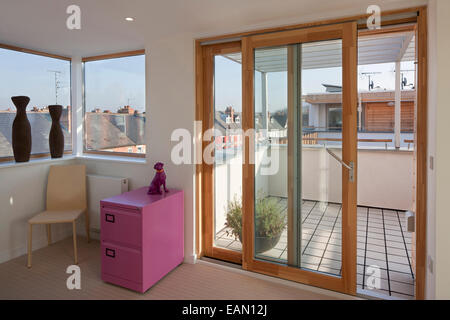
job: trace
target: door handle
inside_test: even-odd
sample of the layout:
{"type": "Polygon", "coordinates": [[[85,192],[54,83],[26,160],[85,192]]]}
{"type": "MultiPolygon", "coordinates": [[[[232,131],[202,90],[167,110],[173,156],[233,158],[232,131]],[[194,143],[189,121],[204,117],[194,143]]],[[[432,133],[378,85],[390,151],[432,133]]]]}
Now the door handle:
{"type": "Polygon", "coordinates": [[[354,162],[352,161],[347,164],[337,155],[329,149],[326,147],[325,146],[326,151],[336,160],[344,167],[349,170],[349,180],[350,182],[354,182],[354,162]]]}

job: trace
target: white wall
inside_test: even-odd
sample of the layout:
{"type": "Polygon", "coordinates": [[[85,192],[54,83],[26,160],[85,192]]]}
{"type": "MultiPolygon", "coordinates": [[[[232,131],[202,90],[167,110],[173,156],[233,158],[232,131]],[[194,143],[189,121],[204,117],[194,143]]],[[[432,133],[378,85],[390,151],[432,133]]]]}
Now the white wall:
{"type": "MultiPolygon", "coordinates": [[[[35,215],[45,209],[45,204],[47,177],[50,165],[63,163],[68,164],[75,162],[75,160],[61,161],[53,160],[51,161],[38,161],[32,164],[22,164],[14,166],[8,166],[0,165],[0,263],[21,255],[27,253],[27,221],[35,215]]],[[[45,228],[39,225],[33,227],[33,250],[47,245],[47,240],[45,228]]],[[[72,230],[70,225],[55,225],[52,229],[52,241],[58,241],[70,235],[72,230]]]]}
{"type": "MultiPolygon", "coordinates": [[[[413,152],[403,151],[369,150],[359,149],[358,154],[358,205],[403,210],[411,210],[413,203],[413,152]]],[[[322,148],[314,147],[304,147],[302,151],[302,194],[304,199],[335,202],[341,202],[342,196],[342,172],[341,165],[322,148]]],[[[286,146],[280,146],[280,169],[277,174],[269,176],[269,194],[274,196],[287,197],[287,150],[286,146]]],[[[337,155],[341,157],[341,149],[332,149],[337,155]]]]}
{"type": "Polygon", "coordinates": [[[235,199],[242,202],[242,162],[237,162],[242,160],[242,156],[239,157],[235,158],[236,162],[230,162],[218,165],[215,168],[215,203],[214,201],[215,209],[215,234],[225,227],[227,207],[229,203],[235,199]]]}
{"type": "Polygon", "coordinates": [[[376,151],[364,150],[358,150],[358,204],[360,205],[405,210],[413,210],[414,188],[414,180],[413,169],[414,165],[413,152],[403,151],[390,151],[380,150],[376,151]]]}
{"type": "MultiPolygon", "coordinates": [[[[229,201],[233,200],[235,196],[242,201],[242,193],[243,189],[242,182],[242,154],[240,151],[234,158],[226,163],[216,165],[215,170],[215,186],[216,190],[215,197],[215,229],[216,233],[225,227],[226,217],[226,211],[229,201]]],[[[259,174],[255,176],[255,190],[258,192],[262,192],[267,195],[270,194],[268,182],[269,178],[268,176],[259,174]]],[[[256,154],[256,172],[260,172],[261,168],[261,161],[267,148],[265,147],[260,147],[256,154]]]]}
{"type": "Polygon", "coordinates": [[[164,163],[167,176],[167,183],[169,188],[179,188],[184,190],[185,214],[185,261],[194,262],[194,192],[194,166],[188,164],[176,165],[171,161],[171,150],[176,143],[171,141],[171,133],[178,128],[185,128],[193,132],[195,90],[194,81],[194,43],[191,35],[181,33],[159,39],[149,39],[146,48],[146,99],[147,109],[146,134],[148,155],[147,156],[147,164],[131,163],[120,163],[109,161],[100,161],[96,159],[80,160],[87,165],[88,173],[129,178],[130,190],[149,185],[154,173],[153,164],[159,161],[164,163]]]}
{"type": "MultiPolygon", "coordinates": [[[[432,1],[431,13],[431,17],[435,19],[435,37],[434,39],[436,47],[435,55],[432,61],[433,69],[431,89],[432,94],[431,98],[430,108],[434,107],[436,113],[431,120],[435,120],[436,139],[435,150],[435,177],[435,198],[435,298],[440,299],[450,299],[450,238],[449,234],[450,226],[449,202],[450,186],[450,152],[449,141],[450,135],[449,122],[450,116],[449,99],[450,51],[450,39],[449,35],[450,25],[450,1],[446,0],[439,0],[437,1],[432,1]]],[[[428,215],[434,215],[431,210],[428,215]]],[[[434,126],[429,127],[432,131],[434,126]]],[[[430,201],[434,200],[431,196],[430,201]]]]}

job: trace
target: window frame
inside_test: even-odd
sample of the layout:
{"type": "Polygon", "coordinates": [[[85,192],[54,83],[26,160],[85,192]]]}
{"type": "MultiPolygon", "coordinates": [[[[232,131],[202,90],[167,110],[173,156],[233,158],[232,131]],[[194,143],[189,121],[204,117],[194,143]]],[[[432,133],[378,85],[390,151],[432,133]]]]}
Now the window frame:
{"type": "MultiPolygon", "coordinates": [[[[142,158],[146,158],[148,151],[146,147],[146,153],[136,153],[122,152],[112,151],[92,150],[88,150],[86,142],[87,136],[85,123],[86,117],[86,109],[85,70],[85,63],[88,62],[113,59],[119,58],[136,56],[145,55],[145,49],[139,49],[141,50],[136,50],[116,53],[101,55],[86,57],[81,58],[82,66],[82,102],[83,108],[82,108],[83,148],[83,154],[92,155],[97,155],[118,157],[142,158]]],[[[143,132],[146,132],[145,127],[143,132]]]]}
{"type": "MultiPolygon", "coordinates": [[[[71,108],[73,103],[72,90],[72,58],[60,55],[50,53],[41,51],[34,50],[22,47],[9,45],[0,43],[0,49],[2,49],[40,56],[67,61],[70,63],[69,69],[70,71],[69,80],[70,78],[70,93],[69,98],[71,108]]],[[[30,153],[30,160],[44,158],[50,158],[51,155],[49,150],[49,152],[39,153],[30,153]]],[[[14,162],[15,160],[14,156],[0,156],[0,163],[14,162]]],[[[68,155],[73,154],[73,129],[70,133],[71,137],[71,148],[68,150],[64,150],[63,154],[68,155]]],[[[73,124],[73,114],[72,112],[68,114],[73,124]]]]}

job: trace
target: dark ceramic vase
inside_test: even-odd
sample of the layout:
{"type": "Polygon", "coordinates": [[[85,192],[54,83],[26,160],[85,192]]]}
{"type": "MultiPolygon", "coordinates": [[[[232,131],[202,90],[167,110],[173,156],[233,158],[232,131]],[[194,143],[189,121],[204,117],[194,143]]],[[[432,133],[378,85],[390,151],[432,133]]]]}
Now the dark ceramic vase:
{"type": "MultiPolygon", "coordinates": [[[[255,248],[255,253],[258,254],[265,252],[272,249],[273,248],[277,245],[281,237],[281,232],[280,234],[275,236],[271,238],[267,237],[255,237],[255,245],[254,250],[255,248]]],[[[242,243],[242,237],[240,233],[238,236],[239,241],[242,243]]]]}
{"type": "Polygon", "coordinates": [[[17,109],[16,116],[13,122],[12,129],[12,144],[14,157],[16,162],[28,162],[30,157],[32,144],[31,130],[31,126],[26,113],[26,108],[30,100],[30,98],[26,96],[16,96],[11,98],[12,101],[17,109]]]}
{"type": "Polygon", "coordinates": [[[281,232],[280,234],[276,236],[271,238],[267,237],[255,237],[255,253],[258,254],[270,250],[276,246],[279,241],[281,237],[281,232]]]}
{"type": "Polygon", "coordinates": [[[52,124],[51,129],[49,135],[49,146],[50,150],[51,158],[60,158],[63,156],[64,148],[64,137],[62,129],[60,123],[60,119],[62,112],[62,105],[50,105],[48,107],[50,115],[52,120],[52,124]]]}

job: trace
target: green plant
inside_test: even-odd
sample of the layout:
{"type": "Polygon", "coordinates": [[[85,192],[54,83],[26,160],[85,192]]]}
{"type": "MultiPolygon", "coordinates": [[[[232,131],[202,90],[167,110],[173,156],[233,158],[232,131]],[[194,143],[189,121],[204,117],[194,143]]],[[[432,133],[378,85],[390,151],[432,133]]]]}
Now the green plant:
{"type": "MultiPolygon", "coordinates": [[[[286,226],[286,213],[281,210],[278,205],[278,202],[275,198],[267,197],[260,191],[255,203],[255,211],[256,215],[255,224],[255,236],[258,237],[274,238],[280,235],[286,226]]],[[[242,204],[241,200],[235,196],[233,200],[228,203],[226,221],[225,226],[230,229],[227,231],[227,235],[231,234],[237,239],[241,240],[242,230],[242,204]]]]}
{"type": "Polygon", "coordinates": [[[241,200],[235,195],[232,201],[229,202],[227,208],[227,213],[225,226],[230,229],[226,231],[227,235],[231,234],[237,239],[241,240],[242,228],[242,205],[241,200]]]}
{"type": "Polygon", "coordinates": [[[267,197],[262,194],[256,199],[255,207],[255,211],[256,215],[255,220],[255,236],[258,237],[274,238],[280,235],[286,226],[286,213],[281,210],[277,204],[278,202],[275,198],[267,197]]]}

